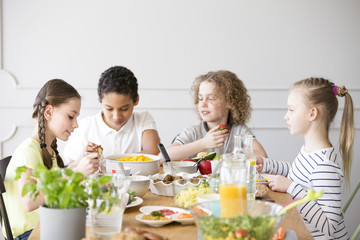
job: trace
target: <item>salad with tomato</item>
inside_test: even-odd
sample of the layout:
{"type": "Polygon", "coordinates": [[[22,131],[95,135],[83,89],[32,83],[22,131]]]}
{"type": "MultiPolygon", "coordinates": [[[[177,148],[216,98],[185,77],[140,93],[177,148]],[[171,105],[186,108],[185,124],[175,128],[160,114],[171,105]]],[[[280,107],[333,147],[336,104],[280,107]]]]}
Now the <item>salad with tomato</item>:
{"type": "Polygon", "coordinates": [[[233,218],[205,218],[199,221],[199,227],[202,233],[204,240],[239,240],[246,239],[267,240],[271,239],[276,229],[274,224],[268,224],[276,219],[273,219],[276,217],[269,215],[262,215],[254,217],[247,215],[239,215],[233,218]]]}

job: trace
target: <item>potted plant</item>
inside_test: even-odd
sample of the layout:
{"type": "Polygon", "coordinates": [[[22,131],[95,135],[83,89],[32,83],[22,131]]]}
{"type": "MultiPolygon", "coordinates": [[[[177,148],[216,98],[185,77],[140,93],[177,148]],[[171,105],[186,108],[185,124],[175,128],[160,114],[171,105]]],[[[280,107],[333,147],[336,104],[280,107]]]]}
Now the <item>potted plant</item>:
{"type": "MultiPolygon", "coordinates": [[[[49,169],[42,164],[38,164],[33,171],[33,177],[38,183],[29,183],[25,184],[22,190],[22,196],[28,194],[35,200],[41,190],[45,199],[45,204],[40,207],[40,221],[41,225],[40,230],[41,239],[57,239],[78,240],[85,237],[86,206],[88,208],[88,199],[96,205],[96,200],[101,199],[101,203],[97,209],[100,212],[106,209],[110,212],[112,205],[122,200],[114,195],[110,194],[109,188],[104,188],[105,185],[111,182],[112,176],[102,176],[98,178],[84,178],[83,174],[78,172],[74,172],[70,169],[66,168],[55,168],[49,169]]],[[[23,166],[16,169],[16,180],[19,179],[21,174],[26,171],[26,167],[23,166]]]]}

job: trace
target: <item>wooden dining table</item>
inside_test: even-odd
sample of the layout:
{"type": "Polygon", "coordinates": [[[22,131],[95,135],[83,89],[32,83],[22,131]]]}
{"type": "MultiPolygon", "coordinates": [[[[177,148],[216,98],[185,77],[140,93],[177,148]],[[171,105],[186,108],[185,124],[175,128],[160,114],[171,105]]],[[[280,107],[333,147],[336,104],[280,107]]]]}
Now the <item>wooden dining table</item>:
{"type": "MultiPolygon", "coordinates": [[[[174,222],[161,227],[151,227],[135,220],[136,215],[140,214],[139,208],[143,206],[161,206],[176,207],[174,197],[168,197],[156,195],[149,191],[142,197],[144,202],[140,205],[125,209],[122,230],[127,227],[138,228],[158,234],[171,240],[190,240],[197,239],[198,233],[196,226],[194,224],[190,225],[184,225],[174,222]]],[[[313,239],[306,228],[301,217],[295,208],[288,211],[284,219],[281,224],[281,227],[295,231],[298,239],[301,240],[313,239]]],[[[289,194],[270,191],[268,200],[272,200],[276,203],[282,205],[292,200],[289,194]]],[[[36,226],[28,239],[31,240],[40,240],[40,231],[41,223],[36,226]]],[[[86,233],[88,240],[92,235],[92,227],[86,227],[86,233]]]]}

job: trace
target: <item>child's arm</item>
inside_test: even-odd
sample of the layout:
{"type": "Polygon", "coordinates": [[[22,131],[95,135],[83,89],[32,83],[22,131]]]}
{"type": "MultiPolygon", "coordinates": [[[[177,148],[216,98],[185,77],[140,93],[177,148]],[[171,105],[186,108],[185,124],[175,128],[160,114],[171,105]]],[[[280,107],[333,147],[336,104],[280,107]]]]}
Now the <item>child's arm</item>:
{"type": "MultiPolygon", "coordinates": [[[[339,230],[338,226],[343,221],[343,217],[341,209],[341,181],[342,177],[339,171],[339,167],[334,164],[326,161],[325,163],[317,166],[312,172],[309,181],[313,190],[316,191],[322,190],[324,192],[322,197],[315,201],[307,202],[296,207],[306,224],[310,224],[320,235],[323,234],[328,237],[332,236],[335,232],[339,230]]],[[[301,185],[295,182],[292,182],[287,191],[291,195],[293,199],[305,196],[307,192],[301,185]]]]}
{"type": "Polygon", "coordinates": [[[33,176],[32,171],[32,169],[28,168],[27,167],[27,171],[24,173],[22,173],[20,178],[18,181],[18,187],[20,199],[23,206],[26,211],[30,212],[37,209],[38,208],[45,203],[45,199],[42,192],[41,191],[35,201],[28,195],[22,196],[22,190],[25,184],[30,182],[36,184],[36,180],[31,178],[29,179],[28,180],[28,176],[33,176]]]}
{"type": "Polygon", "coordinates": [[[266,172],[272,174],[278,175],[287,176],[289,171],[291,167],[291,163],[284,161],[279,161],[263,157],[257,157],[257,170],[259,171],[266,172]]]}
{"type": "Polygon", "coordinates": [[[227,130],[217,131],[218,127],[217,126],[208,131],[208,133],[203,138],[193,141],[189,143],[183,144],[176,142],[166,148],[167,151],[171,160],[175,160],[176,161],[191,157],[202,151],[206,149],[217,148],[223,146],[226,138],[229,136],[229,132],[227,130]]]}
{"type": "Polygon", "coordinates": [[[139,153],[151,154],[155,155],[159,154],[159,150],[157,146],[160,142],[160,139],[157,131],[153,129],[149,129],[144,131],[143,132],[142,136],[141,145],[142,151],[139,153]]]}

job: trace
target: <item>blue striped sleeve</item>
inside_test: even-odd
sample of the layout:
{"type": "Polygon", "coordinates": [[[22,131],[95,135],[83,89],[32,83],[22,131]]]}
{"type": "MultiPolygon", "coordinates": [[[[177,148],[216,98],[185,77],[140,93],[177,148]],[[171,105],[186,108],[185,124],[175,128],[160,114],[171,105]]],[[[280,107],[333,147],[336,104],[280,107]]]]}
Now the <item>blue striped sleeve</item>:
{"type": "MultiPolygon", "coordinates": [[[[343,219],[341,208],[341,188],[342,174],[339,170],[339,167],[335,164],[326,160],[324,163],[320,163],[314,170],[310,176],[310,180],[311,188],[316,191],[322,190],[324,192],[323,196],[316,201],[312,201],[299,205],[297,208],[305,222],[312,225],[318,231],[328,237],[332,236],[335,232],[339,224],[343,219]]],[[[297,198],[305,196],[306,192],[300,184],[293,182],[289,187],[287,191],[293,198],[297,198]]]]}
{"type": "Polygon", "coordinates": [[[263,170],[261,171],[276,175],[280,175],[287,176],[291,167],[291,163],[283,161],[279,161],[267,158],[263,158],[263,170]]]}

